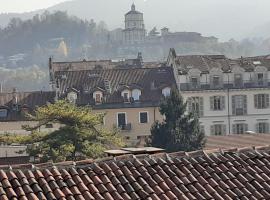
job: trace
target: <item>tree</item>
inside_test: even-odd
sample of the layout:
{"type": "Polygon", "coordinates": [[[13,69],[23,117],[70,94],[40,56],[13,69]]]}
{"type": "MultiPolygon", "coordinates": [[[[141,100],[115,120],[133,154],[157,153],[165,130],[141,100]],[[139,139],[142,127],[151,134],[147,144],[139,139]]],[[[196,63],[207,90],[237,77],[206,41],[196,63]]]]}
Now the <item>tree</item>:
{"type": "Polygon", "coordinates": [[[104,114],[94,114],[90,108],[86,107],[78,107],[65,101],[59,101],[54,104],[51,104],[38,108],[34,115],[28,115],[30,119],[39,122],[35,127],[26,126],[22,127],[26,130],[33,132],[29,135],[23,136],[1,135],[0,142],[5,143],[18,143],[27,145],[27,152],[32,156],[41,155],[41,161],[44,162],[50,160],[57,161],[74,160],[83,159],[87,157],[96,158],[102,156],[106,149],[118,147],[123,145],[122,140],[119,135],[117,130],[108,131],[102,128],[104,114]],[[61,125],[59,129],[50,133],[42,133],[35,131],[42,126],[50,123],[57,123],[61,125]]]}
{"type": "Polygon", "coordinates": [[[191,151],[203,148],[205,143],[205,135],[200,129],[198,117],[192,113],[186,113],[186,103],[184,102],[182,97],[176,89],[173,89],[170,96],[163,99],[160,105],[160,113],[165,116],[165,120],[161,123],[157,121],[153,125],[151,129],[151,145],[156,147],[165,148],[168,152],[179,151],[191,151]]]}

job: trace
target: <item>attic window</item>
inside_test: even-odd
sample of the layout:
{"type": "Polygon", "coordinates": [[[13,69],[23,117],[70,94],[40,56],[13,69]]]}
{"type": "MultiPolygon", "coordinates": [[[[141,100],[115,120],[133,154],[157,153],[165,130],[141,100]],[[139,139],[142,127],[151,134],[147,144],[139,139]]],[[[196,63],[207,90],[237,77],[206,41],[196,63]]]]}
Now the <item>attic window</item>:
{"type": "Polygon", "coordinates": [[[135,90],[132,90],[132,96],[134,100],[135,101],[139,101],[140,99],[141,94],[141,90],[137,89],[133,89],[135,90]]]}
{"type": "Polygon", "coordinates": [[[8,114],[7,109],[0,109],[0,118],[4,118],[7,117],[7,112],[8,114]]]}
{"type": "Polygon", "coordinates": [[[77,93],[73,92],[69,92],[71,93],[68,93],[67,98],[70,103],[76,103],[77,97],[77,93]]]}
{"type": "Polygon", "coordinates": [[[101,91],[97,91],[93,93],[93,97],[95,101],[95,103],[99,104],[102,103],[103,93],[101,91]]]}
{"type": "Polygon", "coordinates": [[[171,92],[171,88],[169,87],[167,87],[162,90],[162,94],[166,97],[170,96],[171,92]]]}

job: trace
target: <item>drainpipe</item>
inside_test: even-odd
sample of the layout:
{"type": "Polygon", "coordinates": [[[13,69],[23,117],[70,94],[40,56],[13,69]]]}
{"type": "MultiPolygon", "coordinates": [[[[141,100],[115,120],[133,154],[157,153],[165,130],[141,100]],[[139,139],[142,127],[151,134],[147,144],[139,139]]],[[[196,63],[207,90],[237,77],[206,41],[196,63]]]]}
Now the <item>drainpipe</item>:
{"type": "MultiPolygon", "coordinates": [[[[228,106],[227,110],[228,114],[227,112],[228,121],[229,135],[231,135],[231,125],[230,110],[230,88],[228,87],[227,92],[227,108],[228,106]]],[[[229,74],[227,74],[228,78],[228,86],[229,86],[230,82],[229,84],[229,74]]]]}

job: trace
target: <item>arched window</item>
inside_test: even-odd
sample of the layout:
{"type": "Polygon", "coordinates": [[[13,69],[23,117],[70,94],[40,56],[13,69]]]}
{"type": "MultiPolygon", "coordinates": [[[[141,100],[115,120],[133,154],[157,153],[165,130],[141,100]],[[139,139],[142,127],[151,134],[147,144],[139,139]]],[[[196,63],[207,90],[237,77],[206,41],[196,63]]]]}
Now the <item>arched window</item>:
{"type": "Polygon", "coordinates": [[[132,90],[132,96],[135,101],[139,101],[140,99],[141,94],[141,90],[137,89],[133,89],[135,90],[132,90]]]}
{"type": "Polygon", "coordinates": [[[171,92],[171,88],[169,87],[167,87],[162,90],[162,94],[166,97],[170,96],[171,92]]]}

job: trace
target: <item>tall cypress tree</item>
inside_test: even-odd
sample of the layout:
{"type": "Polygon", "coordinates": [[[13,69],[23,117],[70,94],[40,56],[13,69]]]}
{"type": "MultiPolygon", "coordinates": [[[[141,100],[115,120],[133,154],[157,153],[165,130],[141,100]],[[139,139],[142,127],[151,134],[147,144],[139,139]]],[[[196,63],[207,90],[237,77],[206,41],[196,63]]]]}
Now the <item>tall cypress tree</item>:
{"type": "Polygon", "coordinates": [[[168,152],[179,151],[191,151],[203,148],[205,143],[205,137],[204,133],[200,129],[200,127],[198,118],[195,114],[186,112],[186,108],[187,106],[177,89],[173,89],[170,96],[163,99],[160,105],[160,112],[165,118],[164,122],[155,122],[151,129],[151,145],[155,147],[165,148],[168,152]]]}

